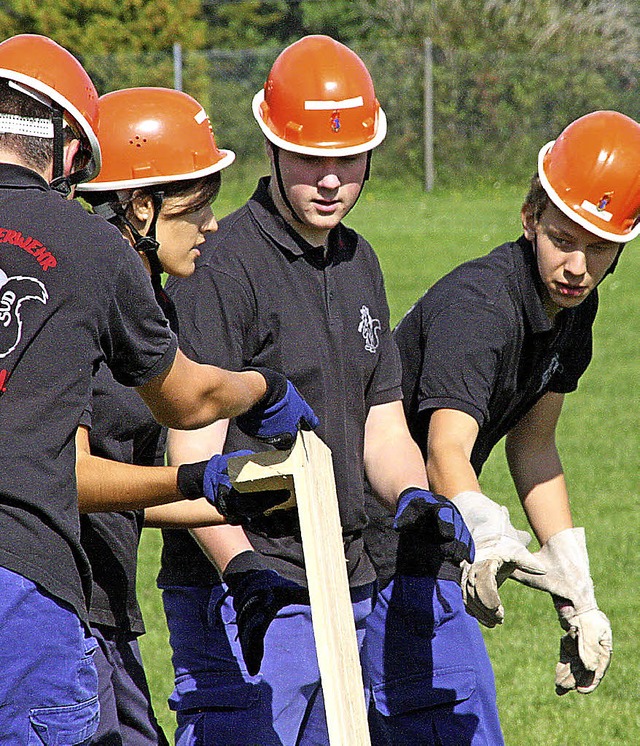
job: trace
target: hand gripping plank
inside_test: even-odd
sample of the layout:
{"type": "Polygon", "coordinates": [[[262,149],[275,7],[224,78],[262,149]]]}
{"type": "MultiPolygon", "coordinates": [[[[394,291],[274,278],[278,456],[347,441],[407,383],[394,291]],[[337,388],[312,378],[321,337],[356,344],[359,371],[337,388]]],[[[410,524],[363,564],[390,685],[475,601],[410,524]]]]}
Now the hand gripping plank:
{"type": "Polygon", "coordinates": [[[369,746],[370,742],[353,612],[349,592],[340,519],[330,450],[313,431],[301,431],[291,451],[272,451],[229,460],[228,470],[232,484],[240,492],[288,488],[297,503],[318,662],[322,683],[329,737],[331,746],[369,746]]]}

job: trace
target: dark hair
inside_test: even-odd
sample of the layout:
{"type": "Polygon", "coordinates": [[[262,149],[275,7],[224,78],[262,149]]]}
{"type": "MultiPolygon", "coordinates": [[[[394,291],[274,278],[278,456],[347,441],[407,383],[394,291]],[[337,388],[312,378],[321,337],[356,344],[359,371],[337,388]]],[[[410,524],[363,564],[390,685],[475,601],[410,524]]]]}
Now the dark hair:
{"type": "MultiPolygon", "coordinates": [[[[10,133],[0,133],[0,146],[11,151],[16,155],[29,167],[42,173],[53,160],[54,139],[10,133]]],[[[53,111],[51,107],[11,87],[7,80],[0,80],[0,113],[29,118],[52,120],[53,111]]],[[[76,134],[71,127],[65,126],[63,132],[65,145],[72,139],[77,139],[84,143],[84,148],[80,148],[75,158],[75,166],[80,167],[87,162],[90,152],[83,136],[76,134]]]]}
{"type": "Polygon", "coordinates": [[[214,173],[194,180],[176,181],[158,185],[141,187],[131,191],[126,202],[121,202],[117,191],[90,191],[82,192],[81,197],[98,213],[117,226],[122,233],[126,231],[126,216],[134,193],[141,196],[151,195],[161,192],[164,198],[169,197],[186,197],[187,203],[164,217],[168,219],[176,218],[196,212],[216,199],[221,185],[221,175],[219,171],[214,173]],[[187,199],[192,196],[191,200],[187,199]]]}
{"type": "MultiPolygon", "coordinates": [[[[0,146],[11,151],[16,155],[28,166],[39,171],[44,171],[49,165],[53,158],[53,139],[9,133],[0,133],[0,146]]],[[[0,80],[0,113],[30,118],[52,119],[52,111],[50,107],[31,97],[12,88],[7,80],[0,80]]]]}
{"type": "Polygon", "coordinates": [[[150,194],[162,192],[164,198],[183,198],[185,202],[182,206],[165,215],[166,219],[176,218],[196,212],[215,200],[219,192],[221,184],[221,172],[217,172],[196,179],[175,181],[157,185],[139,188],[135,190],[138,194],[150,194]]]}
{"type": "Polygon", "coordinates": [[[542,184],[537,171],[531,179],[529,190],[522,206],[522,210],[533,219],[534,222],[538,222],[550,201],[549,197],[542,184]]]}

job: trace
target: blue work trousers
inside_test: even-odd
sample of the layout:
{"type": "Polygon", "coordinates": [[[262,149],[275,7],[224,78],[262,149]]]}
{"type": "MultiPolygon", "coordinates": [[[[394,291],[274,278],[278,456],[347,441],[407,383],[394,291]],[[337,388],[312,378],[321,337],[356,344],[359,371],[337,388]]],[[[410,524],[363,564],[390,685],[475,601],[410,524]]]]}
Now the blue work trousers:
{"type": "Polygon", "coordinates": [[[99,722],[99,708],[97,692],[97,675],[93,660],[96,643],[93,637],[89,636],[75,612],[26,578],[0,566],[0,741],[3,746],[75,746],[89,744],[99,722]]]}
{"type": "MultiPolygon", "coordinates": [[[[175,688],[170,698],[170,706],[177,711],[178,728],[176,735],[176,746],[321,746],[329,742],[309,605],[294,604],[284,607],[269,626],[264,641],[264,656],[259,674],[253,677],[248,674],[237,637],[236,617],[231,598],[224,584],[211,589],[170,587],[162,592],[169,627],[175,673],[175,688]]],[[[371,608],[372,585],[351,590],[359,646],[363,641],[365,620],[371,608]]]]}
{"type": "Polygon", "coordinates": [[[504,742],[499,721],[493,672],[478,622],[465,611],[460,585],[452,580],[397,575],[385,589],[377,594],[373,610],[367,619],[365,641],[362,657],[366,684],[370,696],[369,717],[372,746],[503,746],[504,742]]]}
{"type": "Polygon", "coordinates": [[[98,645],[94,658],[98,676],[100,712],[99,728],[90,743],[95,746],[169,746],[153,712],[150,693],[136,637],[112,628],[103,626],[93,626],[92,631],[98,645]]]}

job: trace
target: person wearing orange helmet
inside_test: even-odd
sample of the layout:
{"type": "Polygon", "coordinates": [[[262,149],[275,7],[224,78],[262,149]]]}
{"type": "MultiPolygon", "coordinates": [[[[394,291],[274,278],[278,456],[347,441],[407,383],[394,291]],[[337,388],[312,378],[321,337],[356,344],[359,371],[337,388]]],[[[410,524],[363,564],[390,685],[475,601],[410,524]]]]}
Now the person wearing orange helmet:
{"type": "MultiPolygon", "coordinates": [[[[365,474],[391,509],[400,500],[403,523],[418,522],[453,563],[472,556],[472,541],[455,507],[430,493],[420,452],[409,436],[401,405],[400,366],[390,333],[388,307],[378,260],[367,241],[342,223],[356,203],[367,178],[372,150],[386,137],[386,121],[367,68],[353,51],[328,36],[307,36],[284,49],[275,61],[263,89],[253,98],[253,112],[264,136],[271,170],[245,205],[221,221],[218,232],[207,239],[192,278],[171,278],[167,287],[179,314],[181,346],[200,361],[217,362],[235,369],[248,365],[274,364],[288,374],[321,417],[320,435],[331,448],[344,534],[344,545],[358,639],[362,645],[365,617],[370,612],[375,576],[363,546],[365,474]]],[[[327,744],[328,736],[306,584],[304,561],[296,511],[279,511],[236,527],[209,527],[187,532],[166,532],[160,577],[175,666],[175,688],[169,703],[177,712],[177,744],[327,744]]],[[[173,463],[208,457],[212,453],[254,446],[231,422],[188,434],[170,431],[169,453],[173,463]]]]}
{"type": "MultiPolygon", "coordinates": [[[[223,522],[223,516],[205,500],[186,500],[204,494],[204,473],[209,461],[177,467],[164,466],[165,432],[136,393],[116,382],[104,363],[94,376],[92,399],[76,436],[78,494],[81,513],[81,541],[92,567],[93,583],[89,613],[92,633],[99,645],[94,657],[99,677],[100,725],[91,743],[160,744],[168,743],[155,718],[138,645],[144,626],[136,596],[137,548],[142,525],[199,525],[223,522]]],[[[184,92],[162,88],[132,88],[108,93],[99,99],[100,122],[97,131],[103,163],[99,176],[76,189],[96,211],[115,225],[138,252],[151,278],[156,298],[173,328],[176,316],[170,300],[162,289],[161,273],[189,277],[206,234],[217,228],[211,205],[221,186],[221,170],[233,162],[235,153],[218,149],[209,119],[199,103],[184,92]]],[[[268,503],[255,504],[261,511],[268,503]]]]}
{"type": "MultiPolygon", "coordinates": [[[[613,269],[625,244],[640,234],[640,124],[616,111],[594,111],[569,124],[557,139],[540,149],[538,167],[521,211],[523,236],[457,268],[431,287],[400,322],[393,334],[402,358],[404,402],[410,430],[423,452],[431,485],[458,506],[475,540],[475,561],[464,565],[463,590],[468,611],[488,628],[502,623],[505,616],[498,589],[507,576],[550,593],[564,631],[555,682],[557,694],[594,691],[609,666],[612,647],[611,624],[596,602],[583,529],[573,526],[568,495],[555,435],[565,395],[576,388],[591,359],[592,329],[598,306],[598,285],[613,269]],[[483,494],[478,477],[492,449],[504,436],[510,470],[526,516],[542,548],[533,554],[526,549],[531,536],[511,525],[508,509],[483,494]]],[[[377,673],[373,685],[378,688],[377,726],[391,744],[416,743],[416,734],[431,726],[445,743],[477,743],[456,734],[454,722],[432,708],[433,700],[420,694],[412,683],[425,670],[424,659],[405,654],[412,647],[408,636],[398,642],[384,626],[384,614],[402,614],[403,606],[393,595],[393,582],[378,605],[369,619],[367,642],[375,649],[404,650],[401,671],[395,665],[377,673]]],[[[379,561],[392,578],[394,546],[388,518],[377,516],[379,561]]],[[[460,703],[447,703],[452,713],[461,712],[460,703]]]]}
{"type": "MultiPolygon", "coordinates": [[[[274,371],[230,372],[193,362],[181,354],[140,260],[120,232],[67,197],[78,183],[98,175],[101,164],[98,93],[80,63],[65,49],[47,37],[25,34],[0,42],[0,311],[3,317],[0,350],[0,410],[8,431],[0,446],[0,512],[3,528],[0,544],[0,731],[4,744],[25,744],[39,739],[80,745],[90,742],[98,727],[99,711],[96,670],[92,659],[97,644],[90,631],[87,603],[91,594],[91,569],[81,541],[75,471],[75,436],[90,399],[95,373],[104,361],[120,383],[137,390],[158,422],[176,427],[200,427],[218,419],[248,413],[247,427],[258,436],[293,439],[303,420],[313,422],[313,413],[284,376],[274,371]]],[[[223,513],[233,503],[225,489],[224,465],[217,464],[197,482],[203,470],[183,470],[188,497],[201,497],[203,490],[223,513]]],[[[110,494],[104,501],[96,494],[95,505],[110,506],[110,494]]]]}

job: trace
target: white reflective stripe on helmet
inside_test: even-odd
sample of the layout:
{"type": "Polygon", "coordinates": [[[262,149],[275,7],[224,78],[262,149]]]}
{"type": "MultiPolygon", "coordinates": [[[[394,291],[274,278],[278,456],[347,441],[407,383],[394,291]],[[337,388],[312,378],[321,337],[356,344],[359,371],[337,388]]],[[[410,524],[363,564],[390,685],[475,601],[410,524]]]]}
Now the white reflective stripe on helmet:
{"type": "Polygon", "coordinates": [[[9,134],[13,134],[50,139],[54,138],[54,129],[52,119],[22,117],[15,115],[0,113],[0,133],[9,134]]]}
{"type": "Polygon", "coordinates": [[[356,97],[339,101],[323,100],[306,100],[304,104],[305,110],[317,110],[351,109],[364,106],[363,96],[356,97]]]}

